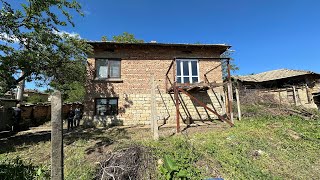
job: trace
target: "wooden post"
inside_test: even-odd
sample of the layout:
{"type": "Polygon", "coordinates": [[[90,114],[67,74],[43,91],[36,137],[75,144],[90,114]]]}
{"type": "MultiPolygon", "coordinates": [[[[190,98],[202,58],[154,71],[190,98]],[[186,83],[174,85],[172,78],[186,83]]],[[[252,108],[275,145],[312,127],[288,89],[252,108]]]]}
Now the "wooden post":
{"type": "Polygon", "coordinates": [[[228,107],[229,107],[228,103],[229,105],[228,96],[228,92],[226,92],[228,91],[224,92],[225,107],[226,111],[226,115],[229,117],[230,117],[230,113],[228,112],[230,112],[228,107]]]}
{"type": "Polygon", "coordinates": [[[310,97],[308,84],[305,85],[306,89],[306,92],[308,103],[311,103],[311,98],[310,97]]]}
{"type": "Polygon", "coordinates": [[[151,126],[153,133],[153,138],[154,140],[158,140],[159,138],[158,130],[157,115],[157,109],[155,88],[156,88],[155,82],[154,75],[152,75],[151,80],[151,126]]]}
{"type": "Polygon", "coordinates": [[[230,121],[233,123],[234,123],[233,116],[232,101],[233,101],[232,88],[231,76],[230,71],[230,59],[227,59],[227,63],[228,79],[228,101],[229,101],[228,105],[228,109],[230,117],[230,121]]]}
{"type": "Polygon", "coordinates": [[[57,91],[56,91],[52,93],[51,106],[51,122],[52,126],[51,137],[51,147],[52,151],[51,160],[51,179],[54,180],[63,180],[64,176],[63,169],[63,133],[62,112],[62,105],[61,92],[57,91]]]}
{"type": "Polygon", "coordinates": [[[297,106],[297,101],[296,90],[295,86],[292,86],[294,99],[295,106],[297,106]]]}
{"type": "Polygon", "coordinates": [[[282,103],[281,96],[281,90],[278,90],[279,96],[279,105],[280,107],[282,103]]]}
{"type": "Polygon", "coordinates": [[[239,91],[238,87],[235,87],[236,96],[237,104],[238,116],[238,120],[241,120],[241,111],[240,104],[239,91]]]}
{"type": "Polygon", "coordinates": [[[179,103],[179,98],[178,94],[179,92],[177,88],[177,84],[176,71],[177,62],[175,59],[175,65],[173,65],[173,79],[174,81],[173,86],[174,90],[174,94],[176,109],[176,132],[179,133],[180,131],[180,118],[179,103]]]}
{"type": "Polygon", "coordinates": [[[226,114],[226,103],[225,94],[223,90],[222,92],[222,96],[221,94],[222,100],[222,113],[225,114],[226,114]]]}

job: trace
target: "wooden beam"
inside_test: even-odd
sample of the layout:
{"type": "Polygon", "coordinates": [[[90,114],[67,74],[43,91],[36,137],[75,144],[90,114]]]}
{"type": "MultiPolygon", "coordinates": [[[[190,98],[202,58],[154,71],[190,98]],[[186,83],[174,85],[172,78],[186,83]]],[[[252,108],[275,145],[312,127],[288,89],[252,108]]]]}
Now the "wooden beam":
{"type": "Polygon", "coordinates": [[[230,69],[230,61],[231,60],[227,59],[227,63],[228,79],[228,98],[229,104],[228,102],[229,108],[228,107],[230,119],[233,125],[234,122],[233,115],[232,103],[233,99],[232,86],[231,78],[230,69]]]}
{"type": "Polygon", "coordinates": [[[236,96],[237,104],[238,116],[238,120],[241,120],[241,109],[240,104],[239,91],[238,87],[235,87],[236,96]]]}
{"type": "Polygon", "coordinates": [[[189,97],[195,101],[200,105],[211,112],[217,116],[218,116],[219,119],[226,122],[232,127],[234,126],[234,123],[233,123],[217,113],[217,112],[208,107],[202,102],[200,101],[196,98],[188,93],[182,89],[181,88],[177,88],[177,91],[180,91],[185,94],[189,97]]]}

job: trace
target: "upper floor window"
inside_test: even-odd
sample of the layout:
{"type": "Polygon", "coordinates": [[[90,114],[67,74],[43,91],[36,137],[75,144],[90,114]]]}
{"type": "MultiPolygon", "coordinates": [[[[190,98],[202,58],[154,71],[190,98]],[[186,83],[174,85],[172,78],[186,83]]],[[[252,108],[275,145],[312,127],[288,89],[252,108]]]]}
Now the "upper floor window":
{"type": "Polygon", "coordinates": [[[119,79],[120,77],[120,71],[121,73],[120,66],[120,60],[112,59],[96,59],[96,78],[101,79],[110,79],[114,78],[115,79],[119,79]]]}
{"type": "Polygon", "coordinates": [[[199,71],[198,60],[196,59],[178,59],[176,60],[177,66],[176,70],[177,78],[176,76],[177,83],[198,83],[199,81],[199,71]]]}

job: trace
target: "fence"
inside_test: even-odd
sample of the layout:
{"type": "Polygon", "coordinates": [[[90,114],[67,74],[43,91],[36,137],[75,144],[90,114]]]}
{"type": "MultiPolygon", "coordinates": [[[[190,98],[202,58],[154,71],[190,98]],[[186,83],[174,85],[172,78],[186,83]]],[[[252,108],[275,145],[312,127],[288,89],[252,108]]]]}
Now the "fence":
{"type": "MultiPolygon", "coordinates": [[[[45,123],[46,122],[50,121],[51,115],[51,105],[49,104],[39,104],[35,105],[23,105],[21,106],[22,112],[22,121],[20,122],[20,126],[24,128],[26,128],[40,125],[45,123]]],[[[12,118],[13,109],[11,108],[16,106],[16,100],[6,99],[0,99],[0,131],[6,130],[10,130],[13,123],[12,118]]],[[[81,109],[83,109],[83,105],[81,104],[75,103],[72,103],[68,104],[64,104],[62,108],[62,115],[63,119],[66,119],[69,109],[73,106],[79,105],[81,109]]]]}

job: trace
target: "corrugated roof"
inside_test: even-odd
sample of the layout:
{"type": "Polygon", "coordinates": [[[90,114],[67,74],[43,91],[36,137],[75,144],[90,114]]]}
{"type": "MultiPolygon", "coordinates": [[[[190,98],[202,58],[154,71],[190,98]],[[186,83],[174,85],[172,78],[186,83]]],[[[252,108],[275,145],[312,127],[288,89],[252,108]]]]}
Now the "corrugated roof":
{"type": "Polygon", "coordinates": [[[233,76],[233,79],[236,79],[240,81],[259,82],[269,81],[274,80],[287,78],[297,76],[311,74],[318,74],[310,71],[296,70],[283,69],[279,69],[277,70],[273,70],[256,74],[252,75],[240,76],[233,76]]]}

